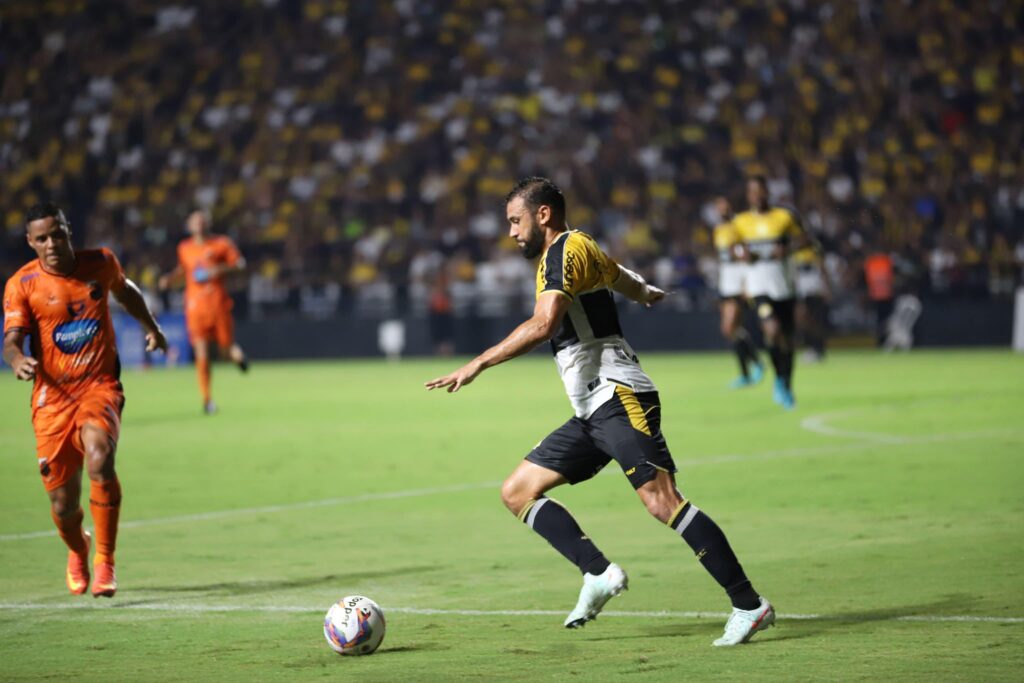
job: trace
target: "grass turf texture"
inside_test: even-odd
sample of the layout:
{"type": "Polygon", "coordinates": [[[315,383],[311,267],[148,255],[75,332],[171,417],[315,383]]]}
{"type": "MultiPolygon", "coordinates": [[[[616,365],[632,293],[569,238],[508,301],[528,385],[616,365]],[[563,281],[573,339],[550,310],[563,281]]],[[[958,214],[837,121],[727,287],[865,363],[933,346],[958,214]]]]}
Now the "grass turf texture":
{"type": "MultiPolygon", "coordinates": [[[[579,632],[562,629],[562,615],[574,605],[580,584],[577,571],[501,507],[497,483],[531,447],[571,414],[551,360],[534,356],[491,370],[455,396],[422,390],[422,382],[457,366],[455,361],[257,364],[249,377],[218,365],[213,386],[222,414],[202,416],[191,369],[126,374],[127,405],[117,464],[125,494],[118,556],[119,593],[111,602],[67,595],[63,583],[64,547],[55,536],[0,540],[0,680],[324,680],[342,677],[369,681],[532,680],[1018,680],[1024,665],[1024,623],[897,621],[894,617],[965,615],[1024,618],[1024,496],[1023,358],[1002,351],[915,353],[906,357],[837,352],[825,364],[797,368],[798,411],[785,414],[770,401],[770,382],[738,393],[724,389],[735,368],[727,355],[650,355],[643,359],[663,398],[663,427],[678,464],[682,491],[723,526],[756,586],[777,604],[780,624],[741,649],[712,649],[725,618],[603,616],[579,632]],[[479,615],[390,613],[384,646],[372,657],[339,658],[323,642],[321,617],[333,601],[357,592],[388,607],[470,610],[555,610],[557,615],[479,615]],[[450,490],[404,497],[364,496],[433,488],[450,490]],[[224,510],[225,515],[147,522],[224,510]],[[819,620],[786,619],[786,613],[823,615],[819,620]],[[193,606],[241,611],[193,612],[193,606]],[[300,508],[292,504],[346,498],[300,508]]],[[[607,605],[612,611],[727,611],[723,595],[678,537],[650,518],[613,462],[602,477],[556,493],[610,558],[630,572],[631,590],[607,605]]],[[[51,523],[35,467],[27,386],[6,373],[0,380],[0,536],[47,530],[51,523]]]]}

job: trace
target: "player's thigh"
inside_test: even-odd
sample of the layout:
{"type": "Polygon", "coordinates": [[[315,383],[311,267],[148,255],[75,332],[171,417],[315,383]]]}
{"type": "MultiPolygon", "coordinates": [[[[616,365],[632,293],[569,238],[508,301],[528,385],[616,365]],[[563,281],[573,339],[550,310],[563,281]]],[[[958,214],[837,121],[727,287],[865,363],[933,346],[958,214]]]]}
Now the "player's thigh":
{"type": "Polygon", "coordinates": [[[775,338],[781,330],[778,306],[778,302],[770,297],[762,295],[755,298],[755,309],[758,319],[768,341],[775,338]]]}
{"type": "Polygon", "coordinates": [[[209,342],[215,340],[216,336],[215,318],[204,309],[191,309],[186,316],[186,327],[190,343],[196,348],[198,354],[198,348],[201,344],[208,354],[208,348],[209,342]]]}
{"type": "Polygon", "coordinates": [[[542,440],[526,457],[526,461],[556,473],[571,485],[593,478],[611,459],[598,448],[589,434],[586,422],[575,416],[542,440]]]}
{"type": "Polygon", "coordinates": [[[121,425],[121,416],[124,405],[124,396],[119,383],[106,383],[97,386],[86,392],[80,400],[75,419],[77,429],[76,445],[85,456],[87,468],[91,475],[104,473],[112,475],[114,458],[121,425]]]}
{"type": "Polygon", "coordinates": [[[75,443],[76,421],[76,406],[72,404],[47,406],[36,410],[33,416],[33,426],[35,434],[37,463],[44,488],[48,494],[65,486],[80,476],[83,460],[83,454],[80,446],[75,443]]]}
{"type": "Polygon", "coordinates": [[[739,296],[721,297],[720,304],[721,324],[723,333],[730,334],[738,327],[741,309],[741,305],[739,296]]]}
{"type": "Polygon", "coordinates": [[[219,314],[214,325],[214,337],[218,346],[219,351],[222,356],[226,355],[234,344],[234,325],[233,316],[229,308],[219,314]]]}
{"type": "Polygon", "coordinates": [[[617,462],[634,488],[638,489],[652,480],[661,472],[672,474],[677,470],[661,429],[661,407],[658,392],[637,392],[620,386],[613,397],[596,411],[589,421],[592,438],[602,451],[617,462]]]}

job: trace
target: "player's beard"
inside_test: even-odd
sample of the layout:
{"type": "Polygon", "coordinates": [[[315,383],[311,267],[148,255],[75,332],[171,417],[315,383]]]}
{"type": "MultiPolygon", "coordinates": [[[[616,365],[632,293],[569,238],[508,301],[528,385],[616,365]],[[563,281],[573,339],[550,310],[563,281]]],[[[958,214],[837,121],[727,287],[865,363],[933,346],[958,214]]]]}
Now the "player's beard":
{"type": "Polygon", "coordinates": [[[538,231],[533,234],[531,238],[523,243],[520,247],[521,252],[525,259],[531,260],[540,255],[543,250],[544,242],[544,234],[538,231]]]}

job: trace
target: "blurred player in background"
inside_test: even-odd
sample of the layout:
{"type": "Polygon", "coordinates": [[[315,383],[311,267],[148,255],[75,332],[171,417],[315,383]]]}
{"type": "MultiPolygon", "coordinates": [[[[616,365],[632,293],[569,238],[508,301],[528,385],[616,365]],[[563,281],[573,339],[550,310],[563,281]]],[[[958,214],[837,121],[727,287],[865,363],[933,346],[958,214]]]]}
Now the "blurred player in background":
{"type": "Polygon", "coordinates": [[[92,595],[112,597],[117,589],[114,554],[122,494],[114,464],[124,398],[114,332],[107,299],[111,293],[145,329],[148,351],[167,349],[167,341],[135,284],[127,279],[115,255],[107,249],[73,250],[70,240],[71,229],[62,211],[53,202],[35,205],[27,215],[27,242],[39,257],[19,269],[6,283],[4,298],[4,336],[3,357],[19,380],[33,380],[32,421],[36,437],[39,470],[51,503],[51,516],[69,552],[65,578],[71,594],[85,594],[90,582],[88,558],[91,536],[82,530],[83,514],[80,502],[83,463],[90,479],[90,508],[97,536],[92,595]],[[25,336],[32,338],[30,355],[23,354],[25,336]]]}
{"type": "Polygon", "coordinates": [[[175,269],[159,278],[159,286],[163,291],[185,277],[185,310],[186,326],[194,353],[203,409],[206,414],[214,414],[217,409],[211,394],[210,343],[215,342],[220,353],[225,353],[245,373],[248,369],[248,361],[242,349],[234,340],[233,302],[224,284],[225,277],[245,270],[245,260],[229,237],[212,234],[210,217],[205,211],[195,211],[186,219],[189,236],[178,245],[178,264],[175,269]]]}
{"type": "Polygon", "coordinates": [[[748,265],[746,285],[748,295],[754,303],[776,376],[773,399],[787,410],[795,407],[792,380],[794,361],[794,305],[795,289],[789,261],[790,254],[807,245],[807,238],[794,212],[786,208],[770,205],[766,179],[762,175],[748,178],[746,189],[749,210],[734,216],[733,223],[746,247],[748,265]]]}
{"type": "Polygon", "coordinates": [[[427,389],[447,388],[450,394],[471,383],[485,369],[522,355],[548,340],[576,415],[537,445],[505,481],[501,495],[507,508],[576,566],[583,575],[583,586],[576,606],[564,621],[567,628],[579,628],[595,618],[610,599],[628,587],[628,577],[618,565],[609,562],[563,505],[544,494],[554,487],[589,480],[614,458],[651,514],[681,536],[732,601],[733,611],[716,646],[739,645],[775,622],[773,607],[755,591],[721,530],[708,515],[684,498],[675,485],[676,468],[660,428],[661,412],[657,390],[622,334],[612,291],[650,307],[666,294],[608,257],[590,235],[567,228],[564,195],[550,180],[534,177],[521,180],[506,197],[506,214],[511,234],[528,260],[541,256],[536,278],[536,303],[533,316],[500,342],[455,372],[426,382],[427,389]]]}
{"type": "Polygon", "coordinates": [[[759,383],[763,376],[763,368],[758,358],[757,350],[743,323],[745,308],[745,284],[747,264],[744,260],[744,246],[732,221],[733,213],[729,201],[724,197],[718,197],[713,201],[720,221],[713,229],[713,241],[719,259],[719,286],[721,333],[731,345],[738,360],[740,375],[730,384],[734,388],[740,388],[759,383]]]}
{"type": "Polygon", "coordinates": [[[824,268],[821,249],[815,244],[808,244],[795,252],[792,257],[792,264],[795,270],[795,287],[796,297],[795,320],[798,341],[808,347],[803,359],[817,363],[825,358],[828,334],[828,302],[831,297],[831,288],[824,268]]]}

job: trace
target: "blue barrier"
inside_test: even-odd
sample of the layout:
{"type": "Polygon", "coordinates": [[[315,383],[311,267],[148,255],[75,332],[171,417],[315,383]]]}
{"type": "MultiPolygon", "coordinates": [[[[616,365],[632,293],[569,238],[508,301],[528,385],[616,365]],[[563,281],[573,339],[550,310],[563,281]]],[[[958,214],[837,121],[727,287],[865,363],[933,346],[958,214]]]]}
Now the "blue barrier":
{"type": "MultiPolygon", "coordinates": [[[[167,353],[145,353],[145,337],[141,326],[132,318],[126,314],[112,314],[112,320],[116,336],[119,356],[123,367],[161,366],[192,362],[192,354],[186,331],[184,315],[180,313],[167,313],[156,317],[167,338],[169,347],[167,353]]],[[[26,338],[25,353],[29,353],[29,340],[26,338]]],[[[0,358],[0,366],[6,366],[0,358]]]]}

